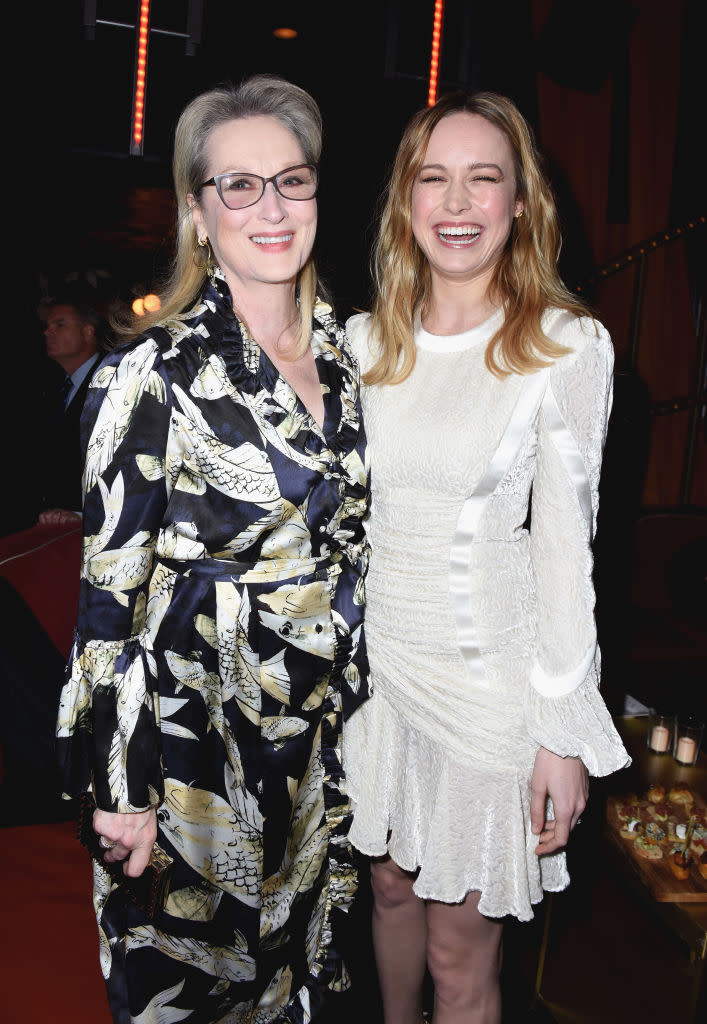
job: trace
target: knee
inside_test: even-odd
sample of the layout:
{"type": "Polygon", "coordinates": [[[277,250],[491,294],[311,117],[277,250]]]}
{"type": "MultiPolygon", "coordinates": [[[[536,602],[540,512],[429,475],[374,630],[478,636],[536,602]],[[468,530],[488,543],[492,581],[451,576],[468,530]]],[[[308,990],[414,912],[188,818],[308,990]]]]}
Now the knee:
{"type": "Polygon", "coordinates": [[[454,988],[456,978],[460,977],[464,969],[468,967],[468,959],[458,947],[446,937],[428,931],[426,955],[429,972],[433,980],[436,992],[443,993],[450,997],[454,988]]]}
{"type": "Polygon", "coordinates": [[[472,983],[472,976],[468,957],[464,957],[460,951],[446,943],[427,939],[427,964],[434,988],[436,1002],[442,1007],[455,1009],[466,1006],[470,1002],[472,983]]]}
{"type": "Polygon", "coordinates": [[[498,984],[501,964],[501,946],[499,936],[494,934],[482,937],[475,941],[468,941],[467,935],[462,942],[459,936],[441,933],[432,929],[428,931],[426,952],[428,968],[434,985],[436,997],[441,1004],[448,1007],[471,1006],[485,1002],[495,991],[498,984]]]}
{"type": "Polygon", "coordinates": [[[383,863],[372,863],[371,868],[371,886],[377,910],[396,908],[417,899],[413,891],[413,881],[411,876],[392,862],[388,861],[383,863]]]}

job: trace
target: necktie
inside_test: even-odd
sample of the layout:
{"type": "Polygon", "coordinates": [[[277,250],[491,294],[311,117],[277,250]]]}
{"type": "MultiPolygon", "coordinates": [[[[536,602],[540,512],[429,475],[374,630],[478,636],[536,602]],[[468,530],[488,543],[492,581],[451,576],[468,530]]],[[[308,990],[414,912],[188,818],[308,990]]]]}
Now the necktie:
{"type": "Polygon", "coordinates": [[[72,387],[72,382],[71,378],[67,376],[62,383],[59,390],[61,409],[62,413],[66,409],[67,399],[72,387]]]}

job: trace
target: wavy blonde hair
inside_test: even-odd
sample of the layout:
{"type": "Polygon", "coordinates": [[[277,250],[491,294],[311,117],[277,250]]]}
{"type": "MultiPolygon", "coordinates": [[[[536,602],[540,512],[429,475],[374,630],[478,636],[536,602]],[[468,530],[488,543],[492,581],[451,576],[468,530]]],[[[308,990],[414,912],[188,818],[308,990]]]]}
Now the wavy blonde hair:
{"type": "Polygon", "coordinates": [[[487,345],[485,357],[488,370],[501,377],[513,372],[524,374],[536,370],[569,351],[547,337],[541,327],[541,316],[548,307],[564,308],[582,317],[591,313],[564,285],[557,269],[561,240],[556,206],[530,126],[510,99],[491,92],[468,93],[460,91],[443,96],[435,105],[419,111],[410,119],[400,142],[384,197],[379,228],[372,255],[372,273],[375,291],[371,323],[372,335],[378,347],[378,358],[363,378],[366,384],[403,382],[415,365],[414,321],[417,311],[424,315],[431,297],[431,276],[428,262],[412,232],[411,200],[413,187],[424,161],[431,133],[443,118],[458,112],[476,113],[500,129],[510,145],[515,169],[516,197],[524,203],[524,216],[514,219],[509,240],[495,270],[491,286],[492,296],[505,310],[504,322],[487,345]]]}
{"type": "MultiPolygon", "coordinates": [[[[137,336],[151,327],[172,319],[191,307],[205,286],[210,266],[210,250],[199,245],[187,197],[190,193],[199,201],[201,185],[208,176],[205,148],[214,129],[227,122],[261,116],[275,117],[290,131],[302,148],[305,162],[319,165],[322,145],[322,119],[318,105],[311,95],[291,82],[273,75],[262,74],[250,77],[237,86],[225,85],[198,95],[183,110],[176,127],[173,161],[173,177],[177,206],[175,255],[168,275],[159,293],[161,304],[159,311],[140,317],[129,314],[124,319],[114,318],[113,327],[124,341],[137,336]]],[[[290,355],[295,359],[305,351],[310,341],[313,310],[317,294],[325,296],[326,290],[318,278],[312,255],[297,275],[296,290],[299,312],[296,349],[290,355]]]]}

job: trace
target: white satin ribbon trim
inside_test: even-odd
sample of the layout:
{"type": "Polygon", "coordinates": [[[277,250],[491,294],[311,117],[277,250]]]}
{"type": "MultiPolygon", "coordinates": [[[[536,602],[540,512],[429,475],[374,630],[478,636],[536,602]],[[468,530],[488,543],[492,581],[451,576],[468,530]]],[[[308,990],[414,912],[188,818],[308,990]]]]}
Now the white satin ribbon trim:
{"type": "Polygon", "coordinates": [[[590,481],[582,455],[572,434],[565,423],[550,384],[547,389],[543,402],[543,415],[552,441],[556,447],[566,468],[577,494],[582,513],[591,534],[593,521],[590,481]]]}
{"type": "Polygon", "coordinates": [[[475,490],[462,507],[452,541],[450,559],[450,595],[457,628],[457,635],[461,654],[471,677],[478,686],[488,689],[489,685],[484,664],[479,650],[477,632],[472,609],[470,564],[471,548],[486,501],[506,474],[532,421],[536,416],[546,390],[549,370],[544,369],[525,378],[506,430],[493,457],[475,490]]]}
{"type": "Polygon", "coordinates": [[[593,641],[579,665],[563,675],[551,675],[545,672],[536,660],[531,671],[530,680],[532,687],[545,697],[559,697],[572,692],[585,680],[593,663],[597,646],[597,641],[593,641]]]}

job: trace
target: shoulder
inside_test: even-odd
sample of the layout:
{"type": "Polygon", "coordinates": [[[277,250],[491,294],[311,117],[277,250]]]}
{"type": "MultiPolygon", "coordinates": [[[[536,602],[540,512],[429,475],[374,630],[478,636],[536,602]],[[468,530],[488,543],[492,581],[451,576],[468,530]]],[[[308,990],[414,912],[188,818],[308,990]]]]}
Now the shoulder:
{"type": "Polygon", "coordinates": [[[542,325],[544,333],[552,340],[570,351],[555,361],[555,368],[560,371],[578,363],[602,363],[613,369],[614,349],[608,330],[598,319],[590,316],[578,316],[566,310],[552,308],[543,315],[542,325]]]}
{"type": "Polygon", "coordinates": [[[192,329],[188,322],[189,313],[182,317],[177,317],[152,326],[142,334],[113,348],[103,360],[101,365],[111,364],[115,365],[122,364],[126,369],[150,362],[156,368],[163,364],[169,364],[194,348],[194,343],[198,336],[203,335],[203,340],[208,337],[208,333],[192,329]]]}
{"type": "Polygon", "coordinates": [[[371,337],[371,317],[369,313],[357,313],[346,320],[345,331],[353,354],[359,363],[364,373],[374,360],[371,337]]]}
{"type": "Polygon", "coordinates": [[[124,366],[126,368],[150,357],[155,358],[161,351],[162,347],[151,331],[149,334],[142,335],[117,344],[104,355],[98,367],[99,372],[108,367],[124,366]]]}
{"type": "Polygon", "coordinates": [[[137,394],[147,390],[164,401],[169,388],[168,381],[172,374],[169,368],[175,351],[168,334],[161,328],[155,327],[145,334],[116,346],[105,354],[92,376],[90,391],[137,394]]]}

